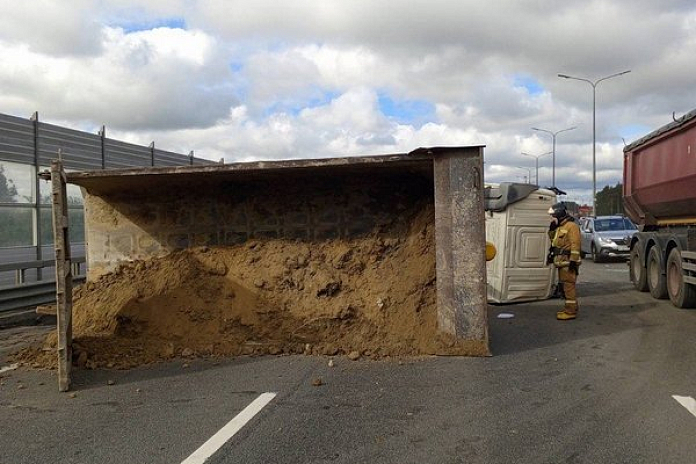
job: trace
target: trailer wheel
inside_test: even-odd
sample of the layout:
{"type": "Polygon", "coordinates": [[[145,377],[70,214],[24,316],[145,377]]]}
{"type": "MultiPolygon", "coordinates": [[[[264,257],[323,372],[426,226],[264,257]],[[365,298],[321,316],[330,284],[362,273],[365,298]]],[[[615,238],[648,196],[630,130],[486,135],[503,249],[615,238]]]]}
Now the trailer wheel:
{"type": "Polygon", "coordinates": [[[696,290],[693,285],[686,283],[683,278],[683,272],[681,260],[681,255],[678,249],[674,247],[671,251],[668,258],[666,270],[666,278],[669,297],[673,305],[679,308],[692,308],[696,303],[696,290]]]}
{"type": "Polygon", "coordinates": [[[638,247],[636,244],[631,251],[630,256],[630,263],[629,271],[630,279],[636,289],[641,292],[646,292],[649,290],[647,280],[647,273],[646,268],[643,264],[641,256],[638,253],[638,247]]]}
{"type": "Polygon", "coordinates": [[[661,260],[659,247],[655,244],[649,251],[647,263],[647,281],[650,292],[653,298],[660,299],[664,299],[668,296],[667,292],[666,277],[661,271],[661,260]]]}

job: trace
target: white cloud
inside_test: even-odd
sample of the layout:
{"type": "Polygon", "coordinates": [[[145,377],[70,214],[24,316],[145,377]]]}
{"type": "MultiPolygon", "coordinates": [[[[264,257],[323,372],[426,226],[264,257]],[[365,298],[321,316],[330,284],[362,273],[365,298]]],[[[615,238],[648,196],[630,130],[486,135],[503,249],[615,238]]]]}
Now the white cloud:
{"type": "Polygon", "coordinates": [[[101,45],[101,30],[98,23],[93,18],[98,9],[94,2],[87,0],[72,0],[68,6],[62,2],[47,0],[19,1],[3,0],[0,4],[0,40],[15,44],[24,44],[29,49],[36,53],[43,53],[61,56],[92,55],[99,53],[101,45]]]}
{"type": "MultiPolygon", "coordinates": [[[[67,9],[62,1],[0,2],[0,112],[27,116],[37,109],[45,120],[83,129],[106,124],[110,135],[146,144],[154,139],[163,148],[229,161],[406,152],[419,146],[485,144],[487,177],[498,180],[525,174],[519,167],[532,164],[519,152],[542,153],[551,149],[551,137],[532,131],[531,126],[555,130],[578,125],[578,129],[557,137],[556,182],[583,194],[592,186],[592,90],[588,83],[558,79],[558,72],[594,79],[627,69],[633,72],[597,86],[597,181],[613,183],[620,179],[624,128],[646,127],[651,130],[692,109],[696,96],[692,75],[696,74],[696,6],[690,1],[605,0],[553,2],[418,0],[353,1],[193,0],[75,0],[67,9]],[[429,114],[392,117],[380,97],[396,102],[415,101],[429,114]],[[520,76],[528,80],[532,91],[516,81],[520,76]]],[[[550,160],[541,161],[540,179],[551,179],[550,160]]]]}
{"type": "Polygon", "coordinates": [[[227,79],[230,75],[228,69],[219,58],[215,40],[201,31],[158,29],[127,34],[120,29],[104,27],[102,31],[102,54],[95,56],[68,56],[39,53],[24,44],[0,43],[0,52],[6,66],[0,67],[0,82],[4,89],[12,89],[0,95],[0,104],[6,111],[24,113],[37,109],[55,119],[102,122],[120,128],[138,128],[144,130],[155,128],[179,128],[214,124],[217,119],[225,116],[235,99],[227,79]]]}

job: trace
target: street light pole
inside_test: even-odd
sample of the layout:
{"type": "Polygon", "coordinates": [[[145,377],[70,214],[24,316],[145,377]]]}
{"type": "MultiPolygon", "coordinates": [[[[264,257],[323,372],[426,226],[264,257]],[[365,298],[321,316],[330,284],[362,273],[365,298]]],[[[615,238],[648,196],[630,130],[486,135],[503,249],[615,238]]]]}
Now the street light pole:
{"type": "Polygon", "coordinates": [[[556,155],[556,136],[561,133],[567,131],[573,130],[578,127],[575,126],[560,130],[554,132],[549,130],[532,127],[533,130],[538,131],[549,133],[552,137],[552,186],[554,187],[556,186],[555,179],[555,171],[556,161],[555,163],[556,155]]]}
{"type": "Polygon", "coordinates": [[[592,157],[593,167],[593,189],[592,200],[593,214],[596,215],[596,208],[595,210],[596,202],[596,87],[599,82],[626,74],[631,72],[631,70],[624,71],[600,78],[594,81],[584,78],[576,77],[565,74],[558,74],[558,77],[566,79],[580,80],[588,83],[592,86],[593,92],[593,153],[592,157]]]}
{"type": "Polygon", "coordinates": [[[536,170],[535,179],[535,183],[538,187],[539,183],[539,158],[546,155],[550,154],[553,152],[548,152],[538,155],[533,155],[528,153],[522,152],[521,154],[525,156],[529,156],[535,158],[536,170]]]}
{"type": "Polygon", "coordinates": [[[527,167],[518,166],[519,169],[523,169],[527,171],[527,183],[530,184],[531,184],[531,168],[527,167]]]}

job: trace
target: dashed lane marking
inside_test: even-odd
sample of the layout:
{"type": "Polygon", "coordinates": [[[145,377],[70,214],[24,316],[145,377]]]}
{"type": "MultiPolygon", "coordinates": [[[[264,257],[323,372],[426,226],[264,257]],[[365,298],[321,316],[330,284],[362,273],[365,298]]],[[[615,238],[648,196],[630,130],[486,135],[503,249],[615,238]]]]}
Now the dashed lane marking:
{"type": "Polygon", "coordinates": [[[689,411],[692,415],[696,416],[696,400],[691,397],[672,395],[673,398],[689,411]]]}
{"type": "Polygon", "coordinates": [[[236,416],[214,435],[185,460],[180,464],[202,464],[228,441],[248,422],[270,402],[276,395],[277,393],[270,392],[262,394],[257,398],[236,416]]]}

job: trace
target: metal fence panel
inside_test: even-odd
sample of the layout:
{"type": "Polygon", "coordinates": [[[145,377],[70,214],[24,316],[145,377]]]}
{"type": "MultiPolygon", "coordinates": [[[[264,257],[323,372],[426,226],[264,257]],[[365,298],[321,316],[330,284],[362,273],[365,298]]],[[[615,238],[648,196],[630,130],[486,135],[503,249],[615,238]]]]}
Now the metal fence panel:
{"type": "Polygon", "coordinates": [[[132,167],[136,166],[143,167],[152,165],[152,153],[150,147],[146,147],[125,142],[118,141],[106,138],[105,141],[105,155],[107,168],[115,168],[132,167]]]}
{"type": "Polygon", "coordinates": [[[0,114],[0,160],[28,164],[33,164],[34,160],[34,123],[30,120],[4,115],[0,114]]]}
{"type": "MultiPolygon", "coordinates": [[[[37,153],[39,167],[48,167],[51,160],[56,159],[60,150],[66,168],[72,170],[93,170],[107,168],[145,167],[153,165],[153,153],[156,166],[182,166],[192,164],[189,156],[106,138],[98,135],[23,118],[0,114],[0,161],[14,162],[22,164],[35,165],[37,153]]],[[[36,268],[22,271],[24,285],[16,286],[17,270],[0,270],[0,311],[20,308],[41,302],[48,302],[55,296],[54,267],[44,267],[40,281],[36,268]]],[[[39,257],[52,258],[54,251],[52,246],[44,245],[39,248],[35,246],[8,247],[0,248],[0,264],[13,264],[21,268],[21,263],[31,263],[39,257]]],[[[85,256],[85,243],[73,243],[71,247],[73,257],[79,260],[85,256]]],[[[207,160],[195,157],[192,162],[197,165],[212,164],[207,160]]]]}
{"type": "Polygon", "coordinates": [[[155,166],[166,166],[170,167],[183,165],[190,164],[190,157],[187,156],[187,160],[185,164],[182,164],[182,155],[180,154],[157,149],[155,149],[155,166]]]}
{"type": "Polygon", "coordinates": [[[195,165],[207,165],[216,164],[214,161],[206,160],[207,159],[195,158],[194,156],[193,163],[195,165]]]}
{"type": "Polygon", "coordinates": [[[51,161],[58,158],[58,151],[61,150],[65,166],[69,169],[80,170],[98,169],[102,168],[101,157],[101,137],[96,135],[39,122],[39,161],[42,166],[49,166],[51,161]]]}
{"type": "Polygon", "coordinates": [[[9,263],[17,261],[26,261],[30,260],[35,259],[36,255],[36,248],[32,246],[28,246],[24,247],[16,247],[0,248],[0,263],[9,263]]]}

